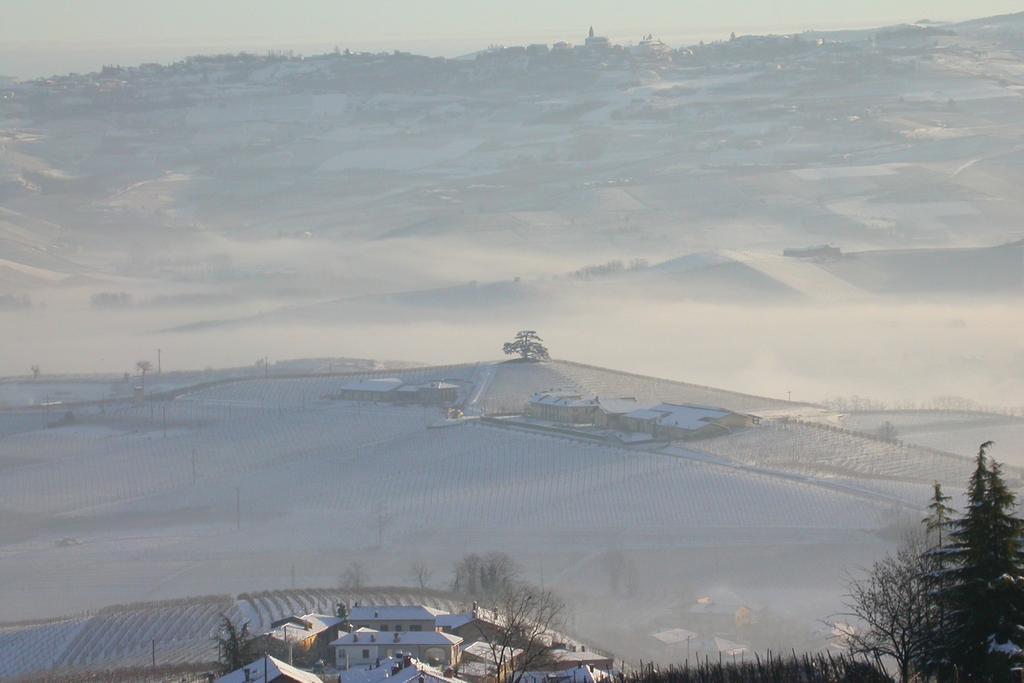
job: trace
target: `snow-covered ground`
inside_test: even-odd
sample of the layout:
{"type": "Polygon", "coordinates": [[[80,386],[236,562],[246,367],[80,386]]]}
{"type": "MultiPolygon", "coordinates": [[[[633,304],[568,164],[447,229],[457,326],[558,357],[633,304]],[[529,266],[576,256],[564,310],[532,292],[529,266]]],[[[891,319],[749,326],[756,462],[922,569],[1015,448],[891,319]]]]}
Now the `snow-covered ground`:
{"type": "MultiPolygon", "coordinates": [[[[183,392],[171,401],[78,406],[71,426],[47,427],[31,412],[0,412],[0,498],[2,502],[0,596],[11,619],[88,614],[35,626],[6,627],[0,634],[0,647],[13,653],[7,672],[51,665],[106,665],[144,662],[149,641],[156,636],[161,662],[195,660],[218,613],[241,609],[222,599],[97,615],[103,605],[287,587],[293,571],[299,586],[331,586],[354,559],[369,565],[375,584],[405,584],[411,562],[426,561],[443,587],[452,561],[464,552],[502,549],[522,561],[526,577],[543,580],[582,601],[603,596],[601,558],[611,550],[690,566],[694,582],[713,582],[706,559],[724,553],[739,556],[750,569],[730,571],[729,585],[745,592],[766,590],[760,561],[781,562],[776,549],[791,546],[794,558],[829,552],[837,543],[853,554],[791,568],[818,590],[815,610],[838,593],[833,562],[875,551],[885,543],[877,534],[916,518],[935,477],[955,488],[969,468],[969,460],[910,446],[897,446],[824,427],[773,422],[717,439],[642,450],[506,429],[469,420],[446,429],[432,429],[443,417],[437,408],[323,400],[348,378],[323,376],[243,379],[183,392]]],[[[558,361],[539,364],[474,364],[394,372],[410,381],[445,378],[461,383],[469,412],[518,409],[534,390],[571,387],[586,393],[691,402],[781,412],[788,403],[558,361]]],[[[638,568],[638,601],[659,600],[668,579],[661,563],[638,568]]],[[[623,623],[644,623],[638,612],[623,623]]],[[[818,617],[805,610],[802,624],[818,617]]]]}

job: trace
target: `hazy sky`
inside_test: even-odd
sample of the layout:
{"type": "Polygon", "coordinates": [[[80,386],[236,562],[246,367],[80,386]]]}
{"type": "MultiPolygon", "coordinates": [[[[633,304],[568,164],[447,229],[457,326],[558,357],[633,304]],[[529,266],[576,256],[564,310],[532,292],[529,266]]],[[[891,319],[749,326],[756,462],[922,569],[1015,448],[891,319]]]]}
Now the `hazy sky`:
{"type": "Polygon", "coordinates": [[[557,0],[238,0],[0,0],[0,74],[26,76],[67,64],[66,70],[88,70],[103,62],[163,61],[180,55],[217,48],[256,49],[285,46],[306,53],[335,44],[361,49],[386,49],[394,47],[431,54],[455,55],[497,42],[512,43],[534,40],[572,39],[592,24],[600,31],[622,42],[651,31],[672,44],[729,31],[780,31],[851,26],[922,19],[953,19],[1017,11],[1021,4],[1014,0],[861,0],[855,3],[821,0],[557,0]]]}

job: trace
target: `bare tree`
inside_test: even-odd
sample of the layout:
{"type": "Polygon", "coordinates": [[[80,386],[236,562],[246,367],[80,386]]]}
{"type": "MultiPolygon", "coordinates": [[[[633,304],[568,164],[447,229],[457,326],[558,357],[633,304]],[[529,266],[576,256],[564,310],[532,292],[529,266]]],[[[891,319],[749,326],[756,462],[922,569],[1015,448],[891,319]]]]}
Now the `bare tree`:
{"type": "Polygon", "coordinates": [[[519,567],[509,555],[499,552],[492,552],[483,556],[473,553],[466,555],[456,564],[452,587],[453,591],[475,596],[488,596],[497,595],[511,586],[519,571],[519,567]]]}
{"type": "Polygon", "coordinates": [[[30,369],[34,380],[38,379],[41,371],[39,365],[32,365],[30,369]]]}
{"type": "Polygon", "coordinates": [[[876,431],[878,438],[887,441],[895,441],[898,435],[898,431],[894,424],[890,421],[886,420],[880,425],[876,431]]]}
{"type": "Polygon", "coordinates": [[[924,544],[918,538],[911,538],[894,554],[877,561],[864,576],[849,582],[845,605],[848,611],[837,616],[853,621],[852,625],[831,621],[834,631],[842,635],[852,654],[867,656],[880,663],[886,658],[896,661],[900,682],[908,683],[911,679],[915,662],[921,661],[927,654],[931,645],[931,625],[928,575],[931,569],[930,562],[924,554],[924,544]]]}
{"type": "Polygon", "coordinates": [[[147,360],[140,360],[136,362],[135,366],[140,376],[141,375],[143,390],[145,386],[145,378],[146,374],[152,370],[153,366],[151,362],[147,360]]]}
{"type": "Polygon", "coordinates": [[[555,634],[563,625],[565,604],[551,592],[525,584],[508,585],[497,597],[493,611],[488,618],[483,618],[484,624],[478,624],[479,640],[485,643],[488,647],[496,678],[505,683],[519,683],[527,671],[535,670],[545,657],[555,634]]]}
{"type": "Polygon", "coordinates": [[[355,590],[363,588],[366,584],[368,575],[365,567],[360,561],[353,561],[342,573],[339,579],[340,587],[346,590],[355,590]]]}
{"type": "Polygon", "coordinates": [[[421,590],[426,588],[430,581],[433,575],[432,571],[423,561],[414,561],[410,568],[411,577],[421,590]]]}

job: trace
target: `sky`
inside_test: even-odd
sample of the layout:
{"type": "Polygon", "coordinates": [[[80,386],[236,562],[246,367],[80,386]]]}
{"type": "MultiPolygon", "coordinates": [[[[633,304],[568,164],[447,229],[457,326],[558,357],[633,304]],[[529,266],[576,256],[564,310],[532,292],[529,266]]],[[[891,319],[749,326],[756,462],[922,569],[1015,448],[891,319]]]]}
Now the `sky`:
{"type": "Polygon", "coordinates": [[[1018,11],[1021,4],[1014,0],[861,0],[855,3],[815,0],[533,0],[169,0],[0,0],[0,74],[24,78],[73,71],[90,71],[105,63],[129,64],[146,61],[169,61],[190,54],[220,50],[292,49],[305,55],[339,46],[373,50],[401,49],[425,54],[453,56],[494,45],[574,39],[593,24],[598,31],[624,43],[651,32],[673,45],[738,33],[857,27],[923,19],[952,20],[1018,11]]]}

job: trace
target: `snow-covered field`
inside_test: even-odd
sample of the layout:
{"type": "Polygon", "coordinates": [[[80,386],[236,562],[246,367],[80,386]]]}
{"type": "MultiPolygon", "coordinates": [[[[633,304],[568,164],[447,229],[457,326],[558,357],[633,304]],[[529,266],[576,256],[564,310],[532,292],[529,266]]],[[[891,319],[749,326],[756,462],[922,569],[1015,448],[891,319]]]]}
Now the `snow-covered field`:
{"type": "MultiPolygon", "coordinates": [[[[37,666],[143,664],[155,637],[162,662],[196,661],[220,611],[263,621],[262,609],[222,599],[107,613],[95,611],[108,604],[285,588],[293,572],[300,585],[331,586],[353,559],[372,563],[373,584],[404,584],[410,562],[424,560],[442,577],[461,552],[501,549],[521,559],[528,575],[576,593],[593,589],[599,559],[609,548],[686,559],[732,548],[754,566],[768,547],[821,548],[883,543],[872,535],[916,516],[933,477],[957,484],[970,462],[913,446],[900,447],[816,426],[769,424],[723,437],[651,452],[488,426],[471,420],[441,429],[442,415],[436,408],[322,400],[348,377],[312,376],[237,380],[182,393],[172,400],[77,407],[75,424],[46,428],[34,412],[0,412],[0,500],[4,509],[0,524],[0,598],[10,619],[86,614],[36,626],[6,627],[0,635],[0,648],[17,654],[6,660],[7,674],[37,666]]],[[[395,372],[409,381],[444,378],[462,383],[469,413],[519,409],[532,391],[572,386],[586,393],[780,410],[788,403],[560,361],[540,364],[471,364],[395,372]]],[[[651,571],[649,598],[660,594],[664,571],[651,565],[651,571]]],[[[733,579],[749,591],[761,581],[756,569],[733,579]]],[[[823,569],[809,581],[828,586],[835,576],[823,569]]],[[[280,605],[274,615],[296,607],[280,605]]]]}

